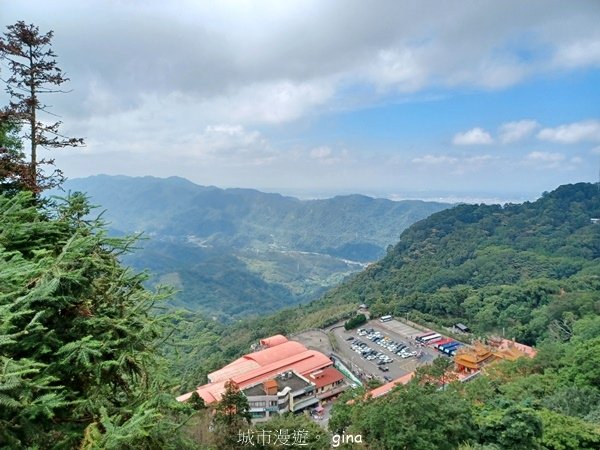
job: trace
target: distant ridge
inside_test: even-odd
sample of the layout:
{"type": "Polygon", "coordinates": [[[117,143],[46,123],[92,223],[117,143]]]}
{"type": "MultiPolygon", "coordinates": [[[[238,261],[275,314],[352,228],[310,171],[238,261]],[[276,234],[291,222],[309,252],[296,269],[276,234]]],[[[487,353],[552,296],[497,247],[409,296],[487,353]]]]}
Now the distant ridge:
{"type": "Polygon", "coordinates": [[[93,204],[106,211],[103,216],[115,233],[144,232],[151,240],[143,242],[143,249],[126,260],[138,269],[149,268],[159,280],[174,284],[181,292],[178,297],[182,304],[193,309],[210,307],[211,312],[234,316],[277,309],[283,306],[311,300],[368,262],[375,261],[385,254],[387,246],[395,242],[402,231],[411,224],[449,206],[441,203],[416,200],[400,201],[373,198],[358,194],[337,196],[329,199],[303,200],[275,193],[265,193],[254,189],[234,188],[223,189],[213,186],[201,186],[181,177],[158,178],[149,176],[140,177],[98,175],[86,178],[67,180],[64,191],[82,191],[89,195],[93,204]]]}

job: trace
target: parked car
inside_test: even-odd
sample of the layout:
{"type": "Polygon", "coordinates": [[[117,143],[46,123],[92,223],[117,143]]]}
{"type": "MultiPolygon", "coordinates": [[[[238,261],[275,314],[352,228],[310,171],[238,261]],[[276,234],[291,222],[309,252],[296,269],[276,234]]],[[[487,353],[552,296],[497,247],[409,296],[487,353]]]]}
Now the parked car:
{"type": "Polygon", "coordinates": [[[389,371],[389,367],[385,366],[379,366],[378,369],[384,372],[385,372],[389,371]]]}

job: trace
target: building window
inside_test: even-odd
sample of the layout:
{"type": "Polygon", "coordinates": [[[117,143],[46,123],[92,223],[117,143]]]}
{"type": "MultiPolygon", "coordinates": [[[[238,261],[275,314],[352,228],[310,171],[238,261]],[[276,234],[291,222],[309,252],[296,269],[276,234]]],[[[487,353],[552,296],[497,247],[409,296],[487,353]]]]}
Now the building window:
{"type": "Polygon", "coordinates": [[[270,401],[269,404],[269,406],[277,406],[278,404],[278,402],[276,401],[270,401]]]}
{"type": "Polygon", "coordinates": [[[266,402],[264,401],[257,401],[253,402],[249,402],[249,406],[252,407],[264,407],[266,406],[266,402]]]}

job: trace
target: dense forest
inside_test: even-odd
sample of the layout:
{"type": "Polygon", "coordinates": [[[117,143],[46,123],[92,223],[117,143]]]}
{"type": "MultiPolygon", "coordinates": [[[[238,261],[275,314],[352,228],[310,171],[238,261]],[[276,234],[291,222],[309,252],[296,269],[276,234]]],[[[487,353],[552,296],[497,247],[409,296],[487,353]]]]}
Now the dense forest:
{"type": "Polygon", "coordinates": [[[411,227],[402,234],[399,242],[383,259],[331,293],[329,298],[335,302],[367,302],[375,313],[412,314],[422,320],[448,325],[463,321],[479,334],[502,333],[531,345],[552,331],[570,330],[574,320],[583,315],[599,311],[597,292],[600,286],[600,227],[589,220],[600,216],[600,192],[594,184],[579,183],[574,185],[566,185],[543,195],[537,202],[514,205],[463,205],[435,214],[411,227]]]}

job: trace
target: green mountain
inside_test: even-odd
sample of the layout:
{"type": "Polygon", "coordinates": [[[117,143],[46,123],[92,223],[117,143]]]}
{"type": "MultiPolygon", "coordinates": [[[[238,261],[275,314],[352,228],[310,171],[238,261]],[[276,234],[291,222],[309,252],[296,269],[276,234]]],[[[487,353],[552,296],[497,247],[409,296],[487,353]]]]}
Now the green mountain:
{"type": "Polygon", "coordinates": [[[579,295],[582,291],[589,292],[600,287],[600,226],[589,219],[600,217],[600,192],[597,186],[587,183],[562,186],[532,203],[497,205],[460,205],[435,214],[415,224],[401,234],[400,240],[384,258],[326,296],[332,302],[365,302],[371,305],[376,313],[415,314],[422,320],[451,325],[457,321],[465,322],[479,333],[503,332],[531,344],[547,332],[546,328],[551,320],[562,320],[567,310],[576,313],[579,308],[591,308],[593,303],[588,294],[579,295]]]}
{"type": "Polygon", "coordinates": [[[178,325],[184,344],[171,356],[173,372],[183,392],[205,381],[205,374],[245,352],[258,338],[277,333],[290,334],[309,328],[328,326],[355,313],[357,304],[367,301],[373,314],[410,314],[413,319],[439,328],[459,321],[467,323],[476,335],[502,334],[536,346],[538,353],[535,358],[500,363],[470,383],[452,383],[439,390],[447,360],[439,358],[434,365],[419,369],[414,381],[381,398],[367,398],[362,390],[348,392],[334,404],[328,429],[339,435],[360,435],[366,448],[522,449],[595,449],[600,447],[600,225],[590,219],[600,218],[600,190],[590,183],[562,186],[535,201],[516,205],[461,205],[434,214],[408,228],[384,258],[325,294],[321,299],[264,317],[248,319],[226,326],[192,315],[178,325]]]}
{"type": "Polygon", "coordinates": [[[373,314],[409,315],[413,319],[436,327],[451,326],[457,322],[465,322],[477,335],[502,334],[528,344],[537,344],[548,338],[566,339],[573,331],[575,322],[590,314],[597,315],[600,311],[600,224],[595,224],[589,219],[600,217],[600,193],[597,186],[587,183],[562,186],[533,202],[501,205],[460,205],[438,212],[406,229],[384,258],[324,294],[320,299],[264,317],[248,320],[223,328],[210,327],[203,318],[194,317],[186,334],[194,343],[194,336],[211,344],[188,349],[196,356],[180,359],[186,383],[194,384],[222,361],[237,355],[260,337],[277,333],[290,334],[309,328],[328,326],[352,315],[358,304],[367,302],[373,314]],[[186,361],[194,361],[192,368],[186,361]]]}
{"type": "Polygon", "coordinates": [[[100,175],[83,179],[69,180],[64,187],[65,191],[85,191],[91,198],[92,203],[99,206],[113,233],[120,234],[143,231],[147,239],[140,242],[141,249],[123,260],[137,269],[149,269],[155,276],[153,281],[171,284],[180,290],[175,303],[193,310],[200,310],[220,319],[275,311],[285,306],[296,305],[316,298],[328,289],[385,254],[387,246],[395,242],[402,231],[411,224],[449,206],[441,203],[376,199],[360,195],[339,196],[331,199],[303,201],[295,198],[248,189],[224,189],[200,186],[181,178],[128,177],[100,175]]]}

